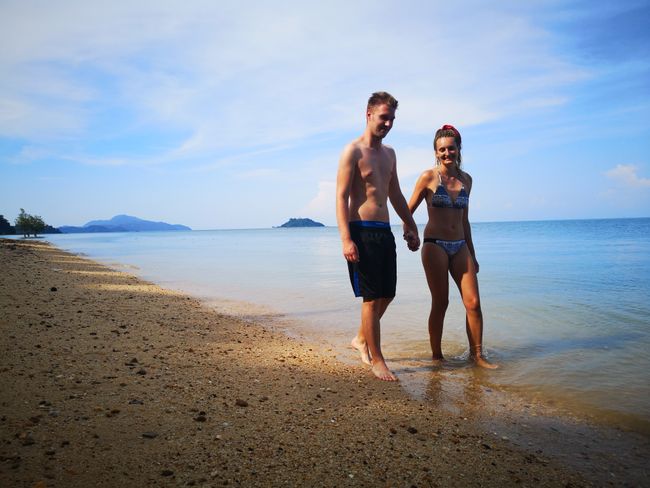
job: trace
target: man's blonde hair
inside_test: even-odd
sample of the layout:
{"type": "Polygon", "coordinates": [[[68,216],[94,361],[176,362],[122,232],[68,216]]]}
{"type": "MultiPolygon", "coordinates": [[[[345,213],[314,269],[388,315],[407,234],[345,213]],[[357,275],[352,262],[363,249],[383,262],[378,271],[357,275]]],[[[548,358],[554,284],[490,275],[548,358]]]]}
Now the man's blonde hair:
{"type": "Polygon", "coordinates": [[[368,100],[367,109],[368,110],[377,106],[385,104],[389,106],[390,108],[397,109],[398,105],[398,101],[394,97],[388,93],[383,91],[379,91],[372,94],[368,100]]]}

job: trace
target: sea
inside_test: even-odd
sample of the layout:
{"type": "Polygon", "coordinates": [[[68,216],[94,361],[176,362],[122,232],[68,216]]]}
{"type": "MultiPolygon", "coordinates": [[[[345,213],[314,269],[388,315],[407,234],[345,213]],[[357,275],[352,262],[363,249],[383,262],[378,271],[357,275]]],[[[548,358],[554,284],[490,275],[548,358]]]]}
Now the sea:
{"type": "MultiPolygon", "coordinates": [[[[488,358],[501,368],[481,375],[480,381],[492,387],[511,392],[529,401],[537,401],[650,436],[650,218],[472,223],[472,233],[480,265],[479,282],[484,321],[484,345],[488,358]]],[[[166,287],[191,294],[222,311],[281,327],[288,335],[306,337],[327,347],[344,360],[357,360],[347,347],[360,322],[360,301],[353,296],[336,227],[149,232],[46,235],[46,239],[58,247],[85,256],[166,287]]],[[[419,252],[410,252],[401,238],[401,228],[393,227],[398,243],[398,293],[382,321],[382,346],[389,366],[401,377],[413,379],[402,382],[412,395],[426,396],[426,376],[450,374],[475,374],[469,365],[464,310],[458,291],[450,285],[450,302],[444,325],[443,350],[452,367],[435,372],[431,366],[427,327],[430,299],[419,252]]]]}

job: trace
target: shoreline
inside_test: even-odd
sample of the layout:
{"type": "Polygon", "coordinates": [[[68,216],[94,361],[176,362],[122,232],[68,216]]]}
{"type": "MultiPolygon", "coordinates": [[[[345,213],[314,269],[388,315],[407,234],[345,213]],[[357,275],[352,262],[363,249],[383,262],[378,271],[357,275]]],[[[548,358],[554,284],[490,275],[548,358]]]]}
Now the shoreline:
{"type": "Polygon", "coordinates": [[[366,368],[339,360],[342,353],[299,337],[287,337],[278,329],[217,312],[194,298],[168,290],[42,242],[0,239],[0,260],[3,269],[0,295],[3,312],[0,409],[0,478],[13,486],[88,486],[178,486],[306,484],[314,486],[369,485],[466,486],[471,480],[488,487],[520,483],[546,486],[635,485],[649,484],[644,462],[648,454],[648,438],[567,419],[547,417],[541,405],[530,405],[521,412],[501,394],[477,382],[463,381],[451,375],[431,376],[433,399],[415,399],[397,385],[389,385],[374,379],[366,368]]]}
{"type": "MultiPolygon", "coordinates": [[[[521,387],[496,383],[490,376],[490,372],[476,368],[466,359],[467,352],[458,356],[447,356],[447,363],[441,367],[434,368],[427,357],[405,357],[393,352],[385,352],[389,369],[399,377],[399,384],[408,395],[417,400],[426,401],[439,396],[434,385],[441,382],[460,383],[479,383],[488,390],[503,397],[502,403],[507,403],[509,407],[524,411],[534,407],[537,416],[555,417],[564,418],[575,423],[586,423],[597,429],[628,433],[650,441],[650,424],[642,415],[628,414],[591,404],[581,403],[567,393],[552,392],[552,397],[543,397],[543,392],[537,391],[533,392],[521,387]]],[[[358,353],[349,347],[349,341],[340,339],[334,341],[324,337],[322,332],[304,319],[292,317],[264,306],[240,300],[227,300],[207,298],[189,293],[209,307],[218,310],[226,309],[227,314],[254,323],[262,321],[269,327],[294,339],[301,339],[311,343],[326,341],[328,351],[336,351],[335,357],[344,364],[351,366],[357,365],[359,361],[358,353]]],[[[445,403],[455,403],[458,399],[450,396],[445,403]]],[[[391,347],[384,347],[389,351],[391,347]]]]}
{"type": "MultiPolygon", "coordinates": [[[[650,316],[650,307],[643,299],[649,288],[630,267],[618,268],[622,273],[611,277],[601,270],[616,265],[616,253],[602,243],[599,235],[618,236],[622,246],[635,242],[630,259],[647,271],[650,241],[623,221],[589,229],[578,226],[504,228],[487,225],[480,237],[483,260],[481,282],[485,316],[484,347],[488,357],[505,365],[489,377],[492,385],[539,402],[565,406],[568,411],[650,436],[650,407],[645,390],[648,364],[644,351],[650,346],[645,317],[650,316]],[[583,237],[596,240],[587,256],[573,255],[566,268],[545,251],[553,246],[530,247],[534,235],[549,244],[583,237]],[[525,278],[529,266],[550,270],[525,278]],[[591,263],[589,270],[580,271],[577,263],[591,263]],[[560,283],[568,287],[567,292],[558,293],[560,283]]],[[[271,230],[249,232],[165,233],[71,236],[52,236],[46,240],[72,253],[85,252],[85,256],[163,286],[209,300],[215,297],[241,301],[246,316],[261,305],[284,319],[295,319],[295,327],[344,350],[350,342],[350,331],[358,320],[358,302],[350,297],[349,284],[341,270],[338,234],[334,228],[315,233],[307,231],[291,236],[271,230]],[[286,252],[285,245],[296,239],[304,243],[292,252],[286,252]],[[269,246],[261,253],[256,242],[268,240],[269,246]]],[[[400,279],[398,294],[382,323],[384,355],[424,370],[431,352],[425,325],[430,309],[430,297],[418,255],[398,252],[400,279]]],[[[449,359],[457,359],[451,368],[463,367],[467,347],[462,300],[452,285],[442,347],[449,359]]]]}

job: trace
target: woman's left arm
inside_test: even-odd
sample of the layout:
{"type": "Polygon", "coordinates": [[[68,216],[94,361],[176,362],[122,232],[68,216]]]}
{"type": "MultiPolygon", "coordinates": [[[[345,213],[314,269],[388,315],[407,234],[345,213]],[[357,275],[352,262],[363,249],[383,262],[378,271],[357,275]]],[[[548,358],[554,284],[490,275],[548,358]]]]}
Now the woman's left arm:
{"type": "MultiPolygon", "coordinates": [[[[476,273],[480,272],[479,271],[479,264],[477,260],[472,238],[471,230],[471,226],[469,220],[469,206],[463,210],[463,225],[465,241],[469,251],[472,257],[476,269],[476,273]]],[[[468,183],[467,186],[467,191],[469,197],[472,187],[472,179],[469,174],[465,173],[466,178],[468,183]]]]}

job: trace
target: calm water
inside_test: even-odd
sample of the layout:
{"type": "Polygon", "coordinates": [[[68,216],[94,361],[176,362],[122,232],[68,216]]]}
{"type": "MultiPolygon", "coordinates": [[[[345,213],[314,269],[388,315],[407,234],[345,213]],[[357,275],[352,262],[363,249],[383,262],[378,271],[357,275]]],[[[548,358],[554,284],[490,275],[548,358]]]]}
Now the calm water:
{"type": "MultiPolygon", "coordinates": [[[[650,302],[650,219],[486,223],[473,224],[473,234],[481,270],[479,276],[485,322],[484,341],[489,357],[503,367],[482,377],[488,384],[515,391],[526,398],[545,401],[650,434],[650,302]]],[[[190,232],[53,235],[47,239],[61,247],[113,265],[135,266],[130,271],[167,287],[183,290],[240,313],[282,313],[297,331],[330,343],[341,352],[358,327],[360,302],[352,296],[336,227],[296,229],[227,230],[190,232]],[[250,301],[260,307],[241,304],[250,301]]],[[[382,321],[382,341],[386,355],[397,372],[431,374],[426,361],[429,351],[426,323],[430,301],[419,254],[410,252],[398,242],[398,295],[382,321]]],[[[443,346],[447,356],[460,364],[467,351],[463,309],[458,292],[453,289],[446,319],[443,346]]]]}

